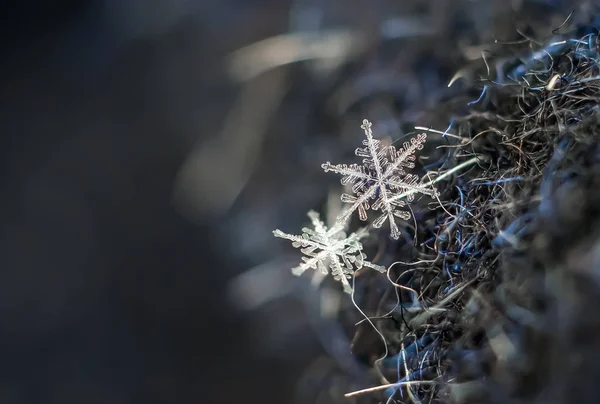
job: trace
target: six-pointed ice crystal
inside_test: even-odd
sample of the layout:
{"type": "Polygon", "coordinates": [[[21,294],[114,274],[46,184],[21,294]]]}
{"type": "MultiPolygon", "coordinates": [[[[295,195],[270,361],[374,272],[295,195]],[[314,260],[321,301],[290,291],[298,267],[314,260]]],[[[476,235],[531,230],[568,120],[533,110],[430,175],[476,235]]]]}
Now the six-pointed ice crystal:
{"type": "Polygon", "coordinates": [[[313,228],[302,228],[302,235],[291,235],[278,230],[273,230],[274,236],[290,240],[295,248],[300,248],[304,255],[300,264],[291,270],[294,274],[299,276],[308,269],[318,270],[325,274],[330,272],[334,278],[342,283],[346,292],[351,293],[352,289],[348,280],[352,277],[355,271],[365,266],[385,273],[385,267],[374,264],[366,260],[366,256],[362,251],[362,245],[359,240],[366,236],[367,232],[363,229],[347,236],[342,227],[338,225],[328,229],[320,219],[319,214],[311,210],[308,214],[312,222],[313,228]]]}
{"type": "Polygon", "coordinates": [[[412,201],[416,193],[425,194],[431,196],[437,195],[437,191],[432,187],[419,182],[419,177],[404,170],[414,168],[415,152],[422,149],[426,139],[426,134],[422,133],[413,138],[398,149],[393,146],[383,147],[381,142],[373,137],[372,125],[368,120],[364,120],[361,127],[364,131],[366,138],[363,142],[364,147],[356,149],[355,154],[363,159],[361,164],[338,164],[334,165],[329,162],[322,164],[322,168],[327,172],[332,172],[342,175],[341,184],[346,185],[351,185],[352,194],[343,193],[341,197],[342,201],[352,205],[338,219],[338,224],[343,225],[354,212],[358,211],[361,221],[367,220],[367,211],[371,209],[382,213],[373,221],[373,227],[378,228],[389,220],[391,238],[398,239],[400,234],[395,217],[405,220],[410,219],[411,215],[409,211],[400,209],[406,206],[406,202],[412,201]]]}

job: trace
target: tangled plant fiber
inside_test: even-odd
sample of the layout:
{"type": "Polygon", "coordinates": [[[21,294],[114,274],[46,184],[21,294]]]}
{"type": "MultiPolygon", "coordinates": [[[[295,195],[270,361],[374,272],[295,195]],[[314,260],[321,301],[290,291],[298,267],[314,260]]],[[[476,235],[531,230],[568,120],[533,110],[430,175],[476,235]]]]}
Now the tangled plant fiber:
{"type": "Polygon", "coordinates": [[[357,327],[352,349],[368,358],[382,386],[347,394],[351,397],[369,394],[377,400],[404,402],[558,403],[595,401],[598,394],[594,381],[600,373],[600,316],[596,315],[600,296],[600,59],[597,29],[580,23],[569,35],[556,35],[544,41],[527,36],[516,44],[499,44],[518,56],[488,56],[470,72],[484,78],[444,103],[451,125],[446,131],[428,131],[439,136],[425,167],[433,178],[471,159],[477,162],[438,183],[439,200],[415,214],[415,227],[407,226],[405,242],[394,254],[395,261],[387,274],[395,287],[391,293],[376,287],[364,288],[360,300],[372,323],[362,322],[357,327]],[[382,346],[364,337],[373,323],[386,343],[387,356],[381,360],[382,346]]]}

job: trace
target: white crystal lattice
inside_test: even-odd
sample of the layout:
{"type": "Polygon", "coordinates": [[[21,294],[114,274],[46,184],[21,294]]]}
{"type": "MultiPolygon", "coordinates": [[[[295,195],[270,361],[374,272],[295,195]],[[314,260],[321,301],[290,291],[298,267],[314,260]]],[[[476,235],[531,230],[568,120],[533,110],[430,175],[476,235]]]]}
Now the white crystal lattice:
{"type": "Polygon", "coordinates": [[[385,267],[374,264],[366,260],[366,255],[362,251],[363,247],[360,240],[368,234],[366,230],[362,229],[347,236],[342,227],[338,225],[328,229],[320,219],[319,213],[309,210],[308,215],[312,222],[313,228],[302,228],[302,235],[293,235],[285,233],[278,229],[273,231],[274,236],[292,241],[293,247],[299,248],[304,255],[300,264],[292,269],[292,273],[299,276],[309,269],[319,270],[324,274],[331,273],[335,280],[339,281],[343,284],[344,290],[348,293],[352,293],[352,288],[348,280],[352,277],[355,271],[367,266],[380,272],[386,272],[385,267]]]}
{"type": "Polygon", "coordinates": [[[360,127],[364,130],[366,138],[362,143],[365,147],[356,149],[355,154],[363,158],[362,165],[356,164],[338,164],[334,165],[329,162],[322,164],[322,168],[327,172],[332,172],[342,175],[341,185],[351,185],[353,195],[345,193],[340,197],[342,201],[352,205],[337,219],[340,225],[346,222],[354,212],[358,211],[361,221],[367,220],[367,210],[381,211],[380,216],[373,221],[373,227],[380,228],[385,222],[389,220],[391,238],[399,239],[400,233],[394,217],[406,220],[410,219],[411,215],[410,211],[399,209],[406,206],[407,202],[413,201],[415,194],[419,193],[431,196],[437,195],[437,191],[433,187],[420,183],[417,175],[408,173],[404,170],[414,168],[415,152],[423,149],[427,134],[422,133],[413,138],[398,149],[393,146],[383,147],[381,142],[373,137],[371,122],[365,119],[360,127]]]}

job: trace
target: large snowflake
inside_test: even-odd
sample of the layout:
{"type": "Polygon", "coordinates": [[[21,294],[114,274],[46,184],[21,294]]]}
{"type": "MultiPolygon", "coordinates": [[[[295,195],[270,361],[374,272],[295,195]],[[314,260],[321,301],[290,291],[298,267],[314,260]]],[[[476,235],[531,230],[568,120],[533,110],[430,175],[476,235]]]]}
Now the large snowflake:
{"type": "Polygon", "coordinates": [[[320,219],[319,214],[314,211],[309,211],[308,215],[312,221],[313,229],[303,227],[301,236],[284,233],[278,229],[273,231],[274,236],[290,240],[294,248],[300,248],[303,255],[301,264],[291,270],[298,277],[310,268],[320,271],[324,274],[331,273],[334,278],[342,283],[345,291],[351,294],[352,288],[348,281],[356,270],[366,267],[385,273],[385,267],[374,264],[366,260],[366,256],[362,251],[363,246],[359,240],[368,234],[367,230],[362,229],[347,236],[342,227],[338,225],[328,229],[320,219]]]}
{"type": "Polygon", "coordinates": [[[404,220],[410,219],[411,215],[410,211],[399,209],[406,206],[406,201],[411,202],[417,193],[433,196],[437,195],[437,191],[430,186],[419,182],[419,177],[404,170],[414,168],[415,152],[422,149],[426,139],[426,134],[422,133],[413,138],[398,149],[393,146],[382,146],[380,141],[373,137],[372,124],[366,119],[361,126],[367,138],[362,143],[365,147],[356,149],[355,154],[363,158],[362,165],[356,164],[347,165],[343,164],[332,165],[329,161],[321,165],[325,172],[331,171],[342,175],[341,184],[346,185],[351,185],[353,195],[344,193],[341,197],[342,202],[353,204],[338,219],[338,224],[343,225],[357,209],[362,222],[367,220],[367,210],[381,211],[380,216],[372,222],[374,228],[379,228],[387,221],[389,221],[391,237],[395,239],[399,238],[400,232],[396,223],[395,216],[404,220]]]}

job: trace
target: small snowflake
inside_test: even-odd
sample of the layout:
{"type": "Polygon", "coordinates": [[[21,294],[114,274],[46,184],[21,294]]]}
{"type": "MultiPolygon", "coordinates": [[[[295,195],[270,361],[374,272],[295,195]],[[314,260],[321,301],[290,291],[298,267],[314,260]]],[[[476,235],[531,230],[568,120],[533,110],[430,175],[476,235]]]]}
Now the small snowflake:
{"type": "Polygon", "coordinates": [[[413,200],[416,193],[437,196],[437,190],[420,182],[417,175],[406,173],[405,169],[414,168],[415,152],[422,149],[426,139],[426,134],[422,133],[413,138],[398,149],[393,146],[383,147],[380,141],[374,138],[371,129],[372,124],[366,119],[361,126],[367,138],[362,143],[365,147],[356,149],[355,154],[363,159],[362,165],[356,164],[347,165],[343,164],[334,165],[329,162],[322,164],[322,168],[327,172],[331,171],[342,175],[341,184],[346,185],[351,185],[353,195],[343,193],[340,199],[344,202],[353,205],[338,218],[338,225],[345,223],[353,213],[358,210],[359,216],[362,221],[367,220],[367,212],[370,208],[375,211],[380,211],[381,215],[373,221],[373,227],[378,228],[382,226],[386,220],[390,223],[391,238],[399,239],[400,232],[394,218],[398,217],[404,220],[410,219],[411,215],[409,211],[398,209],[406,206],[405,198],[409,203],[413,200]],[[372,204],[370,199],[376,199],[372,204]]]}
{"type": "Polygon", "coordinates": [[[300,248],[303,254],[302,261],[298,266],[292,269],[292,273],[299,276],[310,268],[320,271],[324,274],[331,273],[335,280],[342,282],[345,292],[351,293],[352,289],[348,281],[356,270],[366,267],[382,272],[386,271],[385,267],[366,261],[366,256],[362,251],[363,246],[359,241],[369,233],[364,228],[347,236],[342,227],[337,225],[329,230],[320,219],[318,213],[314,211],[309,211],[308,215],[312,222],[314,229],[303,228],[301,236],[287,234],[279,230],[274,230],[273,234],[277,237],[291,240],[294,248],[300,248]]]}

